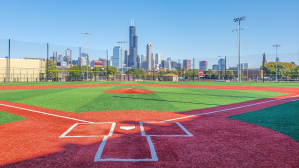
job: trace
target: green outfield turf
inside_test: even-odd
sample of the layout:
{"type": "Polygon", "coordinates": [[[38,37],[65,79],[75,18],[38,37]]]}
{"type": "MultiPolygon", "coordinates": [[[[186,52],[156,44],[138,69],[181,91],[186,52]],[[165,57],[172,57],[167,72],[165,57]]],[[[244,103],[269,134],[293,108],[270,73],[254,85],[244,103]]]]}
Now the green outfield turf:
{"type": "Polygon", "coordinates": [[[25,83],[27,82],[19,83],[0,83],[0,86],[14,86],[33,85],[60,85],[79,84],[177,84],[196,85],[218,85],[237,86],[255,86],[274,87],[282,87],[299,88],[299,83],[273,83],[265,83],[257,82],[259,83],[253,82],[244,82],[240,83],[234,82],[191,82],[193,81],[187,82],[183,82],[159,81],[123,81],[125,82],[119,81],[95,81],[87,82],[81,81],[83,82],[33,82],[25,83]]]}
{"type": "Polygon", "coordinates": [[[230,104],[271,97],[285,95],[288,93],[280,93],[264,91],[253,91],[227,90],[205,89],[158,87],[146,87],[140,86],[136,88],[151,90],[156,91],[156,93],[146,94],[114,94],[104,93],[101,91],[123,88],[131,88],[133,87],[113,86],[107,87],[92,87],[72,88],[50,89],[24,90],[10,90],[0,91],[0,100],[8,101],[54,109],[72,112],[103,111],[110,110],[148,110],[171,111],[178,112],[212,107],[230,104]]]}
{"type": "Polygon", "coordinates": [[[279,132],[289,136],[299,142],[299,101],[295,101],[291,102],[275,106],[260,110],[252,112],[246,113],[241,114],[228,117],[228,118],[242,121],[247,122],[265,127],[279,132]]]}
{"type": "Polygon", "coordinates": [[[0,111],[0,125],[3,124],[12,122],[19,121],[27,119],[28,118],[26,118],[12,114],[0,111]]]}

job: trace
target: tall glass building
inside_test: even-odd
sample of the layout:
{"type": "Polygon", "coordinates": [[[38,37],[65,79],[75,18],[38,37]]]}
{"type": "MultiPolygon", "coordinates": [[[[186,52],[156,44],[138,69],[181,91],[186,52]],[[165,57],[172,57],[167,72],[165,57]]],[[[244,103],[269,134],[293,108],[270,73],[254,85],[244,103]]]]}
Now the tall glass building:
{"type": "Polygon", "coordinates": [[[129,28],[129,44],[130,48],[129,55],[130,53],[129,57],[128,66],[131,67],[137,67],[137,63],[138,47],[138,37],[136,35],[136,27],[134,25],[134,18],[133,20],[133,25],[132,23],[132,19],[131,22],[131,26],[129,28]]]}
{"type": "Polygon", "coordinates": [[[119,71],[122,69],[123,65],[123,54],[122,56],[123,51],[121,46],[115,46],[113,50],[112,65],[113,67],[117,68],[118,72],[119,71]]]}

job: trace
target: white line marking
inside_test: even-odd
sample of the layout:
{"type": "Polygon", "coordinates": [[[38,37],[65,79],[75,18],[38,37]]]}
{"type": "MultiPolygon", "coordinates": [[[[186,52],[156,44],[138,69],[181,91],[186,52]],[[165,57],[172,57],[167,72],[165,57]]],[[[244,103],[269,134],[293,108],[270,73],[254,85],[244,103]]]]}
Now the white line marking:
{"type": "Polygon", "coordinates": [[[77,137],[97,137],[108,136],[112,136],[116,123],[114,122],[99,122],[95,123],[77,123],[70,127],[67,131],[62,134],[59,138],[77,137]],[[78,125],[81,124],[102,124],[105,123],[111,123],[111,127],[108,135],[82,135],[70,136],[66,136],[70,131],[78,125]]]}
{"type": "MultiPolygon", "coordinates": [[[[215,111],[204,113],[190,115],[183,117],[176,118],[172,119],[160,121],[163,122],[172,121],[186,118],[190,117],[203,115],[215,113],[227,111],[241,108],[257,105],[271,102],[276,101],[282,100],[290,98],[299,97],[299,95],[294,95],[296,96],[292,96],[284,98],[279,99],[271,100],[266,101],[252,104],[236,107],[227,109],[219,110],[220,111],[215,111]]],[[[299,99],[295,99],[297,100],[292,100],[294,101],[299,100],[299,99]]]]}
{"type": "Polygon", "coordinates": [[[70,117],[63,116],[49,113],[39,111],[33,110],[28,109],[14,106],[4,104],[0,104],[0,105],[9,107],[19,109],[33,112],[43,114],[52,116],[57,117],[68,119],[82,122],[91,123],[95,123],[93,122],[83,120],[70,117]]]}
{"type": "Polygon", "coordinates": [[[71,131],[74,127],[78,125],[78,123],[75,124],[68,129],[67,131],[62,134],[59,138],[65,137],[65,135],[71,131]]]}
{"type": "Polygon", "coordinates": [[[142,137],[143,136],[157,136],[168,137],[172,137],[183,136],[181,137],[186,136],[193,136],[191,133],[178,122],[172,122],[158,121],[159,122],[154,121],[152,122],[140,122],[140,128],[142,137]],[[188,135],[146,135],[144,129],[143,123],[175,123],[188,135]]]}

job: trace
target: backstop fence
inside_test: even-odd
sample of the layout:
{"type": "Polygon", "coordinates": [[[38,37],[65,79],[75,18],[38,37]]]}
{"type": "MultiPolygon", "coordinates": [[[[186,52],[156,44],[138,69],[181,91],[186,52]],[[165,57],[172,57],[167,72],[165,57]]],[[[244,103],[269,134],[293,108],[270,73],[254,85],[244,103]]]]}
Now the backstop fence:
{"type": "Polygon", "coordinates": [[[241,55],[241,62],[238,66],[238,56],[218,56],[211,58],[192,58],[184,57],[184,59],[172,59],[164,60],[151,66],[151,70],[139,70],[148,67],[146,60],[140,59],[140,63],[137,68],[141,68],[137,71],[130,71],[131,67],[126,66],[127,57],[123,54],[123,59],[119,58],[113,58],[111,52],[109,56],[108,50],[98,50],[81,47],[62,46],[46,43],[32,43],[13,40],[0,40],[0,82],[54,82],[77,81],[105,81],[109,80],[114,81],[176,81],[229,82],[237,82],[239,78],[244,82],[298,82],[299,78],[299,53],[283,53],[271,54],[264,53],[252,55],[241,55]]]}

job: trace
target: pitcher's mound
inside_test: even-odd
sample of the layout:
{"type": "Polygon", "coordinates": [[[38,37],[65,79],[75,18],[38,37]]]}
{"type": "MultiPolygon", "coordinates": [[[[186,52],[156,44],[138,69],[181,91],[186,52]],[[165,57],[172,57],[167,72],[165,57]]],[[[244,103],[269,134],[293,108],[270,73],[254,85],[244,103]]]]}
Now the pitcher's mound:
{"type": "Polygon", "coordinates": [[[131,88],[123,88],[121,89],[110,90],[104,91],[101,92],[108,93],[123,94],[144,94],[151,93],[155,93],[155,91],[147,90],[143,89],[131,88]]]}

